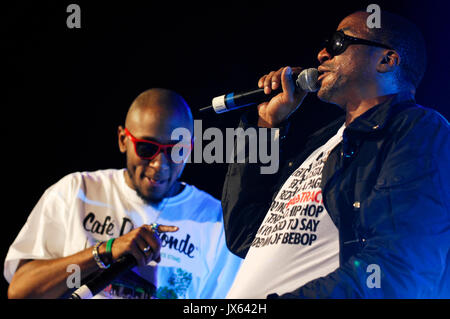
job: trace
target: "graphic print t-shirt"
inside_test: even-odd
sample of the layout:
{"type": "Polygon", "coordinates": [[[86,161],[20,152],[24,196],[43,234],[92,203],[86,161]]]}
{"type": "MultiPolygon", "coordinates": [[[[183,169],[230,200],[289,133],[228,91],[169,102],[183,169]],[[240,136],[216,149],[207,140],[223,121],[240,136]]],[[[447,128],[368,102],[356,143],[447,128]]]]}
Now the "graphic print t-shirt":
{"type": "Polygon", "coordinates": [[[156,223],[179,226],[178,232],[161,234],[161,261],[156,267],[154,262],[144,267],[136,267],[115,279],[108,287],[94,298],[147,298],[152,295],[159,298],[224,298],[240,265],[241,259],[231,254],[225,244],[220,202],[208,194],[190,185],[185,185],[184,190],[176,196],[164,199],[160,204],[154,206],[145,204],[135,191],[126,184],[124,177],[125,170],[113,170],[73,173],[63,178],[45,192],[31,213],[26,223],[9,249],[5,262],[4,271],[5,278],[10,282],[20,259],[53,259],[71,255],[92,246],[98,241],[106,241],[110,238],[116,238],[144,224],[156,223]]]}
{"type": "Polygon", "coordinates": [[[342,126],[334,137],[322,146],[315,150],[286,181],[273,201],[254,239],[233,285],[226,298],[265,298],[272,293],[282,294],[291,292],[312,280],[326,275],[339,267],[339,243],[338,230],[329,216],[323,204],[320,184],[323,167],[329,154],[342,140],[342,134],[346,126],[342,126]]]}

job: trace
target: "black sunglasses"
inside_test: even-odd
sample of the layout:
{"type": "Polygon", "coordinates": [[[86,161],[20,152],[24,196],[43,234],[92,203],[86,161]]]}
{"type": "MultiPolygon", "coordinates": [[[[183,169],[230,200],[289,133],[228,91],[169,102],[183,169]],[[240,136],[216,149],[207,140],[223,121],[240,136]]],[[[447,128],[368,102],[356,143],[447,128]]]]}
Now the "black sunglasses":
{"type": "Polygon", "coordinates": [[[360,44],[374,46],[383,48],[393,50],[393,48],[389,46],[380,43],[354,37],[346,35],[343,31],[335,31],[330,38],[325,40],[323,46],[326,48],[327,52],[334,56],[341,54],[346,50],[349,45],[356,44],[360,44]]]}

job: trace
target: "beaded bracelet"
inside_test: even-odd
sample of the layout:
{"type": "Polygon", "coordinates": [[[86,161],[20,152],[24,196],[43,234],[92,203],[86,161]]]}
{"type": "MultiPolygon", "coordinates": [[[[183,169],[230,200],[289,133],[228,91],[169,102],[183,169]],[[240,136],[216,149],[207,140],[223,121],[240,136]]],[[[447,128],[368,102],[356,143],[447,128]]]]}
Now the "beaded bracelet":
{"type": "Polygon", "coordinates": [[[99,250],[100,245],[101,245],[105,242],[100,241],[94,246],[92,251],[94,259],[99,267],[99,268],[104,269],[110,268],[108,267],[111,265],[105,265],[101,259],[99,255],[98,248],[99,250]]]}

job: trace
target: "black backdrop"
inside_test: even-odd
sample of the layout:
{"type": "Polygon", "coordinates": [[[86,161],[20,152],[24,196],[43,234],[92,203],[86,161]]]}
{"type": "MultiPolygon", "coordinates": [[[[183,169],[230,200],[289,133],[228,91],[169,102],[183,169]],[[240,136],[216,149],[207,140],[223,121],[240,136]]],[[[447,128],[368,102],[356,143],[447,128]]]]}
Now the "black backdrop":
{"type": "MultiPolygon", "coordinates": [[[[81,29],[67,29],[66,22],[68,1],[48,2],[22,2],[2,8],[4,15],[1,26],[3,59],[2,73],[6,87],[6,98],[2,99],[3,166],[2,227],[3,238],[0,255],[3,261],[9,247],[35,204],[46,188],[70,172],[124,167],[124,158],[118,151],[116,137],[117,126],[122,124],[128,106],[139,93],[150,87],[164,87],[173,89],[183,95],[191,106],[195,119],[203,119],[203,127],[236,127],[241,111],[231,112],[223,115],[201,114],[196,110],[210,104],[211,98],[235,89],[254,88],[260,75],[283,66],[317,66],[317,55],[322,38],[335,28],[343,17],[354,11],[366,8],[373,1],[330,1],[250,2],[211,1],[209,5],[202,2],[147,1],[143,3],[75,1],[81,8],[81,29]]],[[[418,103],[436,109],[448,119],[450,114],[449,57],[449,41],[447,17],[450,13],[448,1],[376,1],[381,9],[401,14],[415,22],[423,31],[428,45],[429,63],[428,70],[416,96],[418,103]]],[[[183,175],[184,180],[220,198],[226,164],[190,164],[183,175]]],[[[300,133],[308,133],[340,114],[337,107],[325,104],[310,94],[295,119],[300,133]]],[[[7,282],[2,278],[0,296],[6,297],[7,282]]]]}

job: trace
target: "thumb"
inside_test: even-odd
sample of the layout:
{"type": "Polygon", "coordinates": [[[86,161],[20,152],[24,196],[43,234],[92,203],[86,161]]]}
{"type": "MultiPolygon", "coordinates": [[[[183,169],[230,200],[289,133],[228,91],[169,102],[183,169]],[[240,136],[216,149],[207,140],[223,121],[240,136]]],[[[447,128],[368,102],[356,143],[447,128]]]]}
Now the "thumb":
{"type": "Polygon", "coordinates": [[[295,92],[295,86],[294,82],[292,78],[292,68],[288,66],[287,65],[282,72],[281,77],[281,81],[283,92],[288,95],[287,96],[289,100],[292,100],[295,92]]]}

